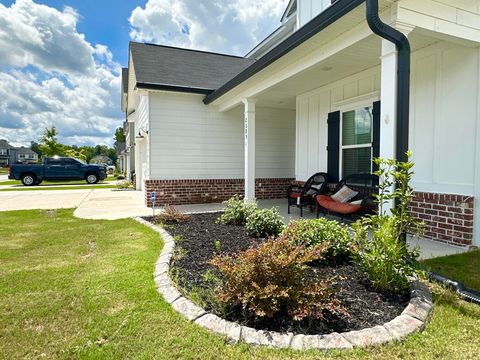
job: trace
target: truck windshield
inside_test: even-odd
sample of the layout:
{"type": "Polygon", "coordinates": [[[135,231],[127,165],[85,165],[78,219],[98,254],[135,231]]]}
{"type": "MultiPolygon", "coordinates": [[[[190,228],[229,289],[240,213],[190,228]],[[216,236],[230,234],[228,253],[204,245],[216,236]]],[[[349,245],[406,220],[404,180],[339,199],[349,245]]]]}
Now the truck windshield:
{"type": "Polygon", "coordinates": [[[77,158],[74,158],[76,161],[84,165],[85,165],[87,164],[83,161],[77,158]]]}

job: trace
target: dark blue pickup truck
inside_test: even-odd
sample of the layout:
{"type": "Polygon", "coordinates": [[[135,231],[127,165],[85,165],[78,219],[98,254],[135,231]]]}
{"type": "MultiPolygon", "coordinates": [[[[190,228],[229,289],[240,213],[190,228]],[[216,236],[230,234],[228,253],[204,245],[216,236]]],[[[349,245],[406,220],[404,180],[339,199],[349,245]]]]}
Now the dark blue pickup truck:
{"type": "Polygon", "coordinates": [[[63,158],[59,157],[54,157],[50,158],[45,158],[43,164],[33,165],[11,165],[9,175],[9,179],[21,180],[24,186],[38,185],[44,180],[51,181],[84,180],[90,184],[94,184],[107,177],[106,171],[106,167],[102,165],[89,165],[77,159],[67,157],[63,158]]]}

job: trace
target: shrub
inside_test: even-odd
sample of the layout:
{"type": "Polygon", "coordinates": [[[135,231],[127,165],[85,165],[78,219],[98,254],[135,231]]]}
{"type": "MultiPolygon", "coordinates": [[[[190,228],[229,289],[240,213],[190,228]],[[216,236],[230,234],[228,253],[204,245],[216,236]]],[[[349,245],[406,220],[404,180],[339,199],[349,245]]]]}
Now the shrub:
{"type": "Polygon", "coordinates": [[[350,255],[351,251],[352,237],[347,227],[333,220],[328,220],[324,218],[320,218],[318,219],[312,219],[291,221],[282,233],[282,236],[295,245],[302,245],[309,248],[317,246],[321,244],[328,244],[328,254],[332,256],[345,255],[350,255]]]}
{"type": "MultiPolygon", "coordinates": [[[[379,205],[379,213],[359,220],[353,225],[355,246],[354,259],[367,275],[374,288],[385,293],[396,293],[406,290],[409,285],[410,277],[416,275],[418,271],[415,260],[418,256],[418,251],[409,251],[406,241],[406,232],[422,234],[423,224],[412,218],[408,211],[413,192],[410,183],[413,172],[413,162],[399,162],[395,160],[374,159],[380,169],[376,173],[381,179],[377,201],[379,205]],[[384,209],[385,204],[390,201],[394,201],[396,205],[389,216],[384,209]]],[[[412,156],[409,151],[406,156],[412,156]]]]}
{"type": "Polygon", "coordinates": [[[257,209],[256,203],[246,202],[238,196],[234,196],[225,202],[226,206],[224,212],[218,219],[218,221],[224,224],[229,225],[245,225],[247,217],[257,209]]]}
{"type": "Polygon", "coordinates": [[[247,217],[245,227],[249,235],[255,237],[261,237],[276,236],[281,233],[284,227],[283,221],[277,209],[273,208],[271,209],[258,209],[253,212],[247,217]]]}
{"type": "Polygon", "coordinates": [[[271,238],[259,246],[250,248],[234,257],[230,255],[217,256],[209,262],[218,268],[223,275],[223,285],[218,288],[217,297],[220,302],[232,307],[241,307],[247,317],[252,316],[259,318],[272,318],[280,314],[287,314],[297,321],[307,318],[322,319],[328,313],[345,313],[339,302],[334,296],[330,281],[320,280],[306,264],[321,257],[326,248],[325,243],[308,251],[302,246],[297,246],[283,238],[275,239],[271,238]]]}
{"type": "Polygon", "coordinates": [[[398,241],[396,231],[398,226],[396,217],[382,216],[374,216],[358,220],[352,227],[355,234],[355,242],[356,250],[353,255],[355,261],[359,266],[362,271],[366,273],[373,287],[377,290],[384,293],[398,293],[408,289],[410,278],[416,274],[417,266],[411,261],[418,255],[415,251],[410,252],[406,243],[402,241],[398,241]]]}
{"type": "Polygon", "coordinates": [[[190,220],[190,216],[179,211],[175,207],[170,205],[166,205],[163,209],[163,210],[160,214],[156,216],[156,221],[154,222],[168,222],[166,221],[175,222],[185,222],[189,220],[190,220]]]}
{"type": "Polygon", "coordinates": [[[126,180],[120,180],[122,181],[117,181],[116,185],[119,190],[127,190],[131,188],[133,188],[133,184],[130,182],[126,180]]]}

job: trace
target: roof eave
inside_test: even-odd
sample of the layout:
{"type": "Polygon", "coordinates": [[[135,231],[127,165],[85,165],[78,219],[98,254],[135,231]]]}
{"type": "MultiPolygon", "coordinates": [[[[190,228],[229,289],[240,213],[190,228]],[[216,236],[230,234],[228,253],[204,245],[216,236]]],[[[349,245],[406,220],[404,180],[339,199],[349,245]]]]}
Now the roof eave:
{"type": "Polygon", "coordinates": [[[205,104],[209,104],[222,96],[271,64],[303,43],[363,3],[366,0],[338,0],[309,22],[295,32],[263,56],[250,66],[223,85],[208,95],[203,100],[205,104]]]}
{"type": "Polygon", "coordinates": [[[136,89],[153,90],[188,93],[208,95],[210,94],[215,90],[209,89],[199,88],[182,86],[166,84],[158,84],[142,82],[136,82],[136,89]]]}

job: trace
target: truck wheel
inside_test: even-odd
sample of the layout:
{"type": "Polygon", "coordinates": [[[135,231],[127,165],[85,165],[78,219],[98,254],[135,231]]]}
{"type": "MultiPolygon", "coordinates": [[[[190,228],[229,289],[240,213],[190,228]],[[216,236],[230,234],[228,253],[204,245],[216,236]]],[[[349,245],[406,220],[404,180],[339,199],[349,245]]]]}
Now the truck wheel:
{"type": "Polygon", "coordinates": [[[30,186],[35,185],[37,181],[36,180],[36,176],[32,174],[26,174],[21,176],[21,181],[24,186],[30,186]]]}
{"type": "Polygon", "coordinates": [[[96,184],[99,180],[98,175],[94,173],[88,173],[85,179],[88,184],[96,184]]]}

